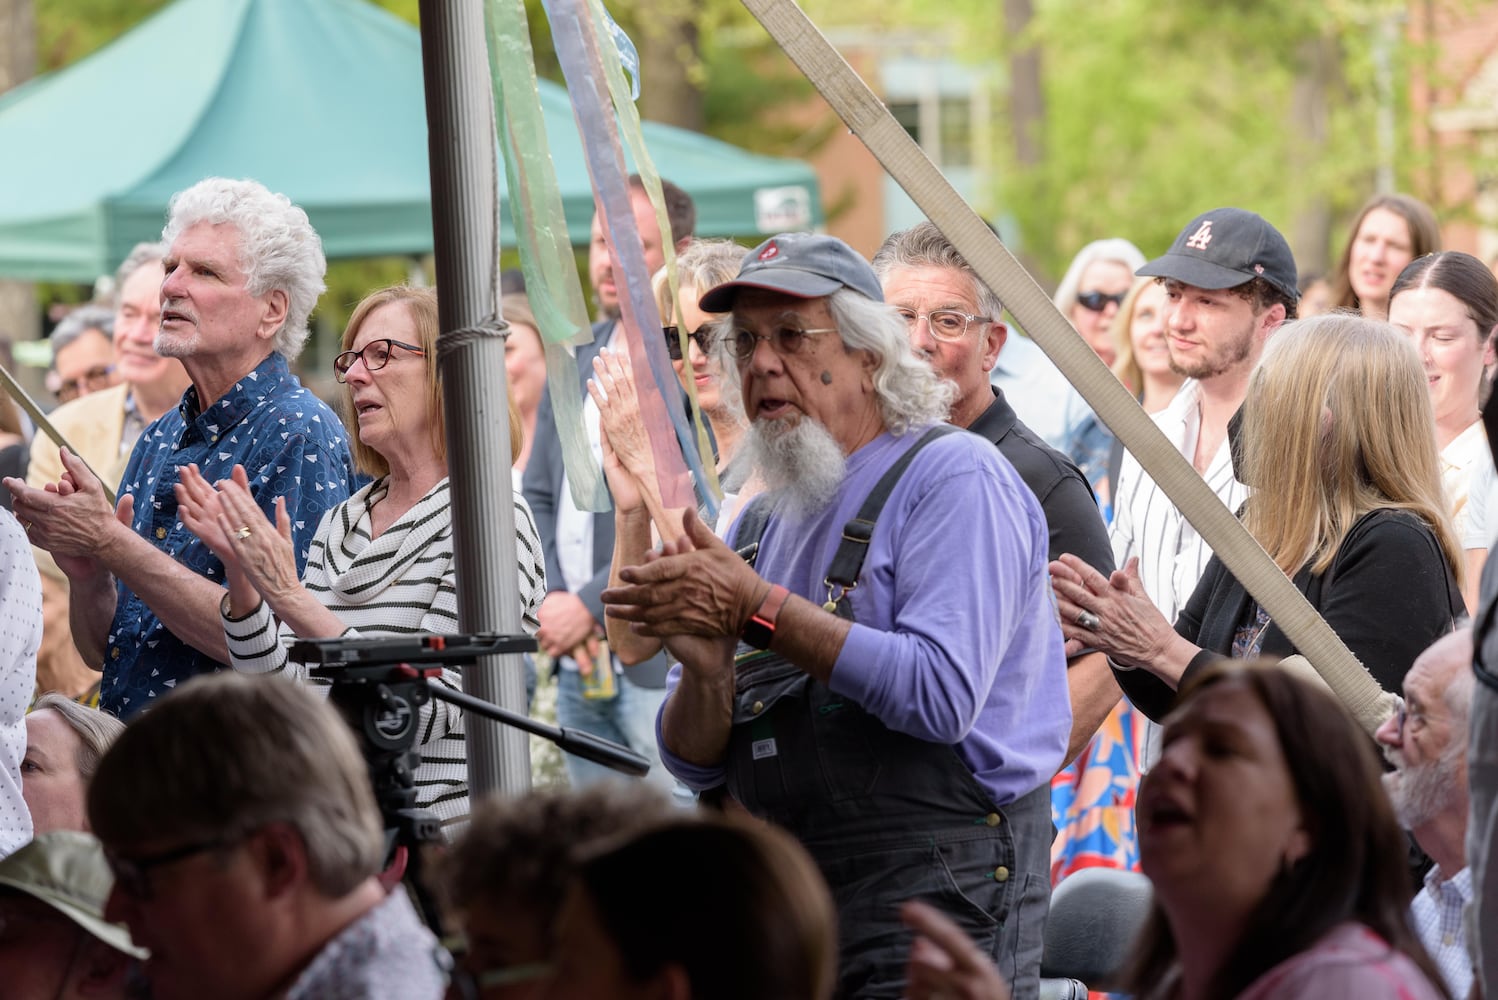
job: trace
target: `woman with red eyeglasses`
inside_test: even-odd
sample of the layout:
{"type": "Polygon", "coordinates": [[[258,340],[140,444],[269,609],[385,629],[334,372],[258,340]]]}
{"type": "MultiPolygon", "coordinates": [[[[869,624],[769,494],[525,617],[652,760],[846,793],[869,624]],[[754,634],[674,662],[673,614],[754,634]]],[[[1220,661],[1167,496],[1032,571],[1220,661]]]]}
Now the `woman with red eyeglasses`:
{"type": "MultiPolygon", "coordinates": [[[[192,465],[184,469],[177,492],[183,522],[222,560],[229,585],[221,609],[232,668],[245,673],[286,673],[305,680],[307,666],[287,659],[290,639],[375,634],[458,631],[454,554],[441,388],[436,365],[438,322],[436,290],[396,286],[371,293],[353,311],[334,362],[335,377],[343,388],[353,454],[361,471],[377,478],[325,515],[311,543],[303,578],[297,579],[287,510],[278,499],[274,523],[254,504],[242,468],[235,466],[233,479],[210,484],[192,465]]],[[[468,800],[463,714],[456,707],[433,699],[421,708],[418,718],[422,762],[414,772],[418,806],[433,811],[445,825],[466,821],[468,800]]],[[[533,636],[538,628],[536,613],[545,590],[542,550],[529,508],[517,490],[514,494],[517,564],[523,628],[533,636]]],[[[521,421],[510,399],[511,461],[521,450],[521,421]]],[[[434,683],[461,691],[461,674],[449,668],[434,683]]]]}

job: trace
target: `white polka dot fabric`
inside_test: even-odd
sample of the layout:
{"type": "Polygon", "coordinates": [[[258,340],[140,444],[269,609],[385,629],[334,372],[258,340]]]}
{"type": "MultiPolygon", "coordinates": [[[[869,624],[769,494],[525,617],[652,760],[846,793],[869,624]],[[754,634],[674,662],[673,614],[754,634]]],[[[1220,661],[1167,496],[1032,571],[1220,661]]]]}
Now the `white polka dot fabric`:
{"type": "Polygon", "coordinates": [[[32,819],[21,795],[21,765],[26,745],[25,715],[35,687],[37,653],[41,640],[41,592],[38,572],[26,534],[12,513],[0,508],[0,858],[9,854],[32,838],[32,819]]]}

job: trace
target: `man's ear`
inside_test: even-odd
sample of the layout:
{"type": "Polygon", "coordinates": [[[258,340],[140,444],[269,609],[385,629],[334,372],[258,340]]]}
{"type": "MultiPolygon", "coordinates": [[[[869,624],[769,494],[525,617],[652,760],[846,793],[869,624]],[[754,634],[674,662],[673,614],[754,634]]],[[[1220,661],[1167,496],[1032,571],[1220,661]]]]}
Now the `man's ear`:
{"type": "Polygon", "coordinates": [[[81,997],[98,997],[115,998],[124,995],[122,986],[133,958],[80,929],[84,936],[73,986],[73,993],[81,997]]]}
{"type": "Polygon", "coordinates": [[[1264,311],[1260,319],[1260,332],[1261,338],[1265,339],[1277,329],[1286,321],[1287,311],[1283,303],[1277,301],[1264,311]]]}
{"type": "Polygon", "coordinates": [[[280,822],[269,824],[252,834],[245,845],[260,876],[264,895],[268,899],[278,899],[299,888],[309,880],[307,849],[302,834],[289,824],[280,822]]]}
{"type": "Polygon", "coordinates": [[[282,328],[287,318],[289,307],[289,297],[283,289],[273,289],[261,298],[266,305],[266,311],[256,332],[257,338],[269,340],[282,328]]]}
{"type": "Polygon", "coordinates": [[[987,324],[987,330],[982,341],[983,351],[981,360],[983,372],[988,373],[995,367],[1000,353],[1007,339],[1007,327],[1002,321],[995,319],[987,324]]]}

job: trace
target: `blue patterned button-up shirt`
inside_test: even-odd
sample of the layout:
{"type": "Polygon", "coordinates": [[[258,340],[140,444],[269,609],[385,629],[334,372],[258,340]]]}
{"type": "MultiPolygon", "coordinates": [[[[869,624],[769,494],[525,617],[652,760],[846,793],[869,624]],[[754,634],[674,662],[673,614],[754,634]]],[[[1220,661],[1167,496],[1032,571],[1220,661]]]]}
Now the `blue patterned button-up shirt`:
{"type": "MultiPolygon", "coordinates": [[[[201,414],[195,387],[187,389],[180,406],[145,428],[122,477],[121,492],[134,496],[133,530],[189,568],[222,585],[223,565],[179,520],[174,489],[180,467],[194,462],[209,482],[229,478],[234,464],[245,466],[256,501],[273,521],[275,497],[284,496],[292,521],[298,573],[303,569],[312,538],[325,512],[347,498],[355,478],[346,432],[332,409],[301,385],[279,353],[272,354],[201,414]]],[[[105,651],[100,708],[125,719],[181,682],[224,665],[197,651],[170,632],[138,596],[120,584],[105,651]]]]}

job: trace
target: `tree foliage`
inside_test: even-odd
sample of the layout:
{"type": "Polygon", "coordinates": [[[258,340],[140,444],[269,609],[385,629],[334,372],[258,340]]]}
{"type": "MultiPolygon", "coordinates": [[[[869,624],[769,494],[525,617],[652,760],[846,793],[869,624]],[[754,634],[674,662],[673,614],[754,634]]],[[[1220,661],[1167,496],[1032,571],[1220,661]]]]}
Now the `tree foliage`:
{"type": "Polygon", "coordinates": [[[1046,104],[1042,163],[1027,171],[1010,165],[996,183],[1023,231],[1026,250],[1056,274],[1085,242],[1107,236],[1125,235],[1151,254],[1163,251],[1183,223],[1202,210],[1229,204],[1256,210],[1288,233],[1296,215],[1323,198],[1341,210],[1370,194],[1377,150],[1375,140],[1376,91],[1371,50],[1374,25],[1380,12],[1373,3],[1350,0],[1318,6],[1293,0],[1235,0],[1207,5],[1182,0],[1039,0],[1028,38],[1013,40],[1042,48],[1046,104]],[[1336,82],[1326,104],[1327,126],[1318,155],[1308,156],[1304,146],[1315,141],[1295,125],[1294,81],[1309,71],[1307,42],[1325,36],[1335,41],[1336,82]]]}

